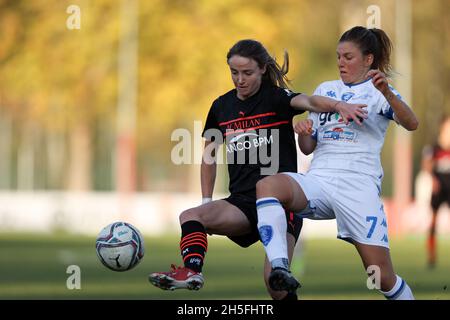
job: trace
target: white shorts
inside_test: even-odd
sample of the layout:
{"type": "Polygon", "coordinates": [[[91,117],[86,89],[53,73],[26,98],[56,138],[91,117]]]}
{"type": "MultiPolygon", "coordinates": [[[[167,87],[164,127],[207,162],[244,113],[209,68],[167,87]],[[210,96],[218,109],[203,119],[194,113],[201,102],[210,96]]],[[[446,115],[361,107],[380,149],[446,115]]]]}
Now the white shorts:
{"type": "Polygon", "coordinates": [[[308,202],[307,208],[297,213],[301,217],[315,220],[332,219],[336,219],[337,223],[337,238],[351,242],[355,241],[359,243],[384,247],[389,248],[387,221],[380,195],[380,181],[367,175],[359,174],[336,172],[327,174],[315,170],[306,174],[294,173],[285,173],[294,179],[300,186],[304,192],[308,202]]]}

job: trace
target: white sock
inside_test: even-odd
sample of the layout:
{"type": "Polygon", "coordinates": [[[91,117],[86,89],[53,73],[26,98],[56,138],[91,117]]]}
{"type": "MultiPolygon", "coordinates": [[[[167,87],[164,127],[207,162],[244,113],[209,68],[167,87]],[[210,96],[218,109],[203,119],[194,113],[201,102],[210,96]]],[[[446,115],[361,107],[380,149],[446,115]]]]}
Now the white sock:
{"type": "Polygon", "coordinates": [[[411,290],[409,286],[407,284],[402,278],[397,275],[396,276],[397,280],[394,286],[390,291],[386,292],[380,290],[381,293],[389,300],[415,300],[411,290]]]}
{"type": "Polygon", "coordinates": [[[287,229],[287,225],[285,211],[278,200],[278,199],[271,197],[258,199],[256,202],[258,218],[258,230],[268,258],[274,268],[273,262],[285,261],[287,270],[288,255],[286,235],[287,229]]]}

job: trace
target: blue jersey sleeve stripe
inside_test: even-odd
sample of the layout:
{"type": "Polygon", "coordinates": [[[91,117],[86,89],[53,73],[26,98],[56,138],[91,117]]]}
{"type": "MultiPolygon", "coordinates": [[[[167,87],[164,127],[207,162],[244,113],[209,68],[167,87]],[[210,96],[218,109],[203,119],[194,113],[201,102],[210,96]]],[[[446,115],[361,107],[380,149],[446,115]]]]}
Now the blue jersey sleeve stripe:
{"type": "Polygon", "coordinates": [[[389,85],[389,87],[397,97],[401,100],[403,100],[402,96],[400,94],[394,87],[389,84],[388,87],[389,85]]]}
{"type": "Polygon", "coordinates": [[[394,113],[392,108],[390,106],[388,110],[386,113],[382,114],[387,118],[391,120],[395,119],[393,117],[394,113]]]}

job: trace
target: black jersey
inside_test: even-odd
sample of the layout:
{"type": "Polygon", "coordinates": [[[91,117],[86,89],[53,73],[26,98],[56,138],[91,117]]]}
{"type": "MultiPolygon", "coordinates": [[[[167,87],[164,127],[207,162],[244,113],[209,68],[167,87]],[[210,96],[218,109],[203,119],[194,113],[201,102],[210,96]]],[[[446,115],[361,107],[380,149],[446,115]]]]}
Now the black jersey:
{"type": "Polygon", "coordinates": [[[221,131],[225,150],[227,158],[229,177],[229,190],[231,194],[242,193],[254,196],[257,182],[265,176],[279,172],[297,172],[297,159],[295,139],[292,123],[293,116],[305,112],[294,110],[290,105],[291,98],[299,94],[273,85],[264,81],[257,93],[243,101],[238,98],[236,88],[216,99],[213,103],[208,114],[203,133],[204,138],[208,138],[205,134],[206,130],[217,129],[221,131]]]}
{"type": "Polygon", "coordinates": [[[437,145],[433,147],[429,147],[425,148],[424,152],[426,157],[431,158],[433,162],[432,174],[437,178],[440,184],[440,187],[438,192],[432,194],[431,201],[431,206],[435,214],[441,206],[445,201],[450,207],[450,150],[446,150],[437,145]]]}

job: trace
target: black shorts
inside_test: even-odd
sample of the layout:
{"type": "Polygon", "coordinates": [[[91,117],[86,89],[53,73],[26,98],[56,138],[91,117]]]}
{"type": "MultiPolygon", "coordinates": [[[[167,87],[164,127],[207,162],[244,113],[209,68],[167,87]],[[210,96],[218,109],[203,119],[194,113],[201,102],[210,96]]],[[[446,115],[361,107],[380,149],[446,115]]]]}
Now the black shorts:
{"type": "Polygon", "coordinates": [[[450,179],[447,178],[449,177],[439,177],[439,176],[437,177],[440,183],[440,188],[439,192],[432,194],[431,201],[431,206],[433,210],[433,212],[436,212],[445,201],[450,208],[450,179]]]}
{"type": "MultiPolygon", "coordinates": [[[[248,247],[253,244],[260,240],[260,237],[257,225],[257,220],[256,199],[253,197],[241,194],[233,194],[228,197],[229,198],[221,199],[226,201],[240,209],[246,216],[250,222],[252,231],[250,233],[240,236],[229,236],[228,238],[237,244],[242,247],[248,247]]],[[[287,232],[291,234],[295,237],[295,241],[297,241],[303,224],[303,219],[291,212],[286,211],[287,227],[287,232]]]]}

